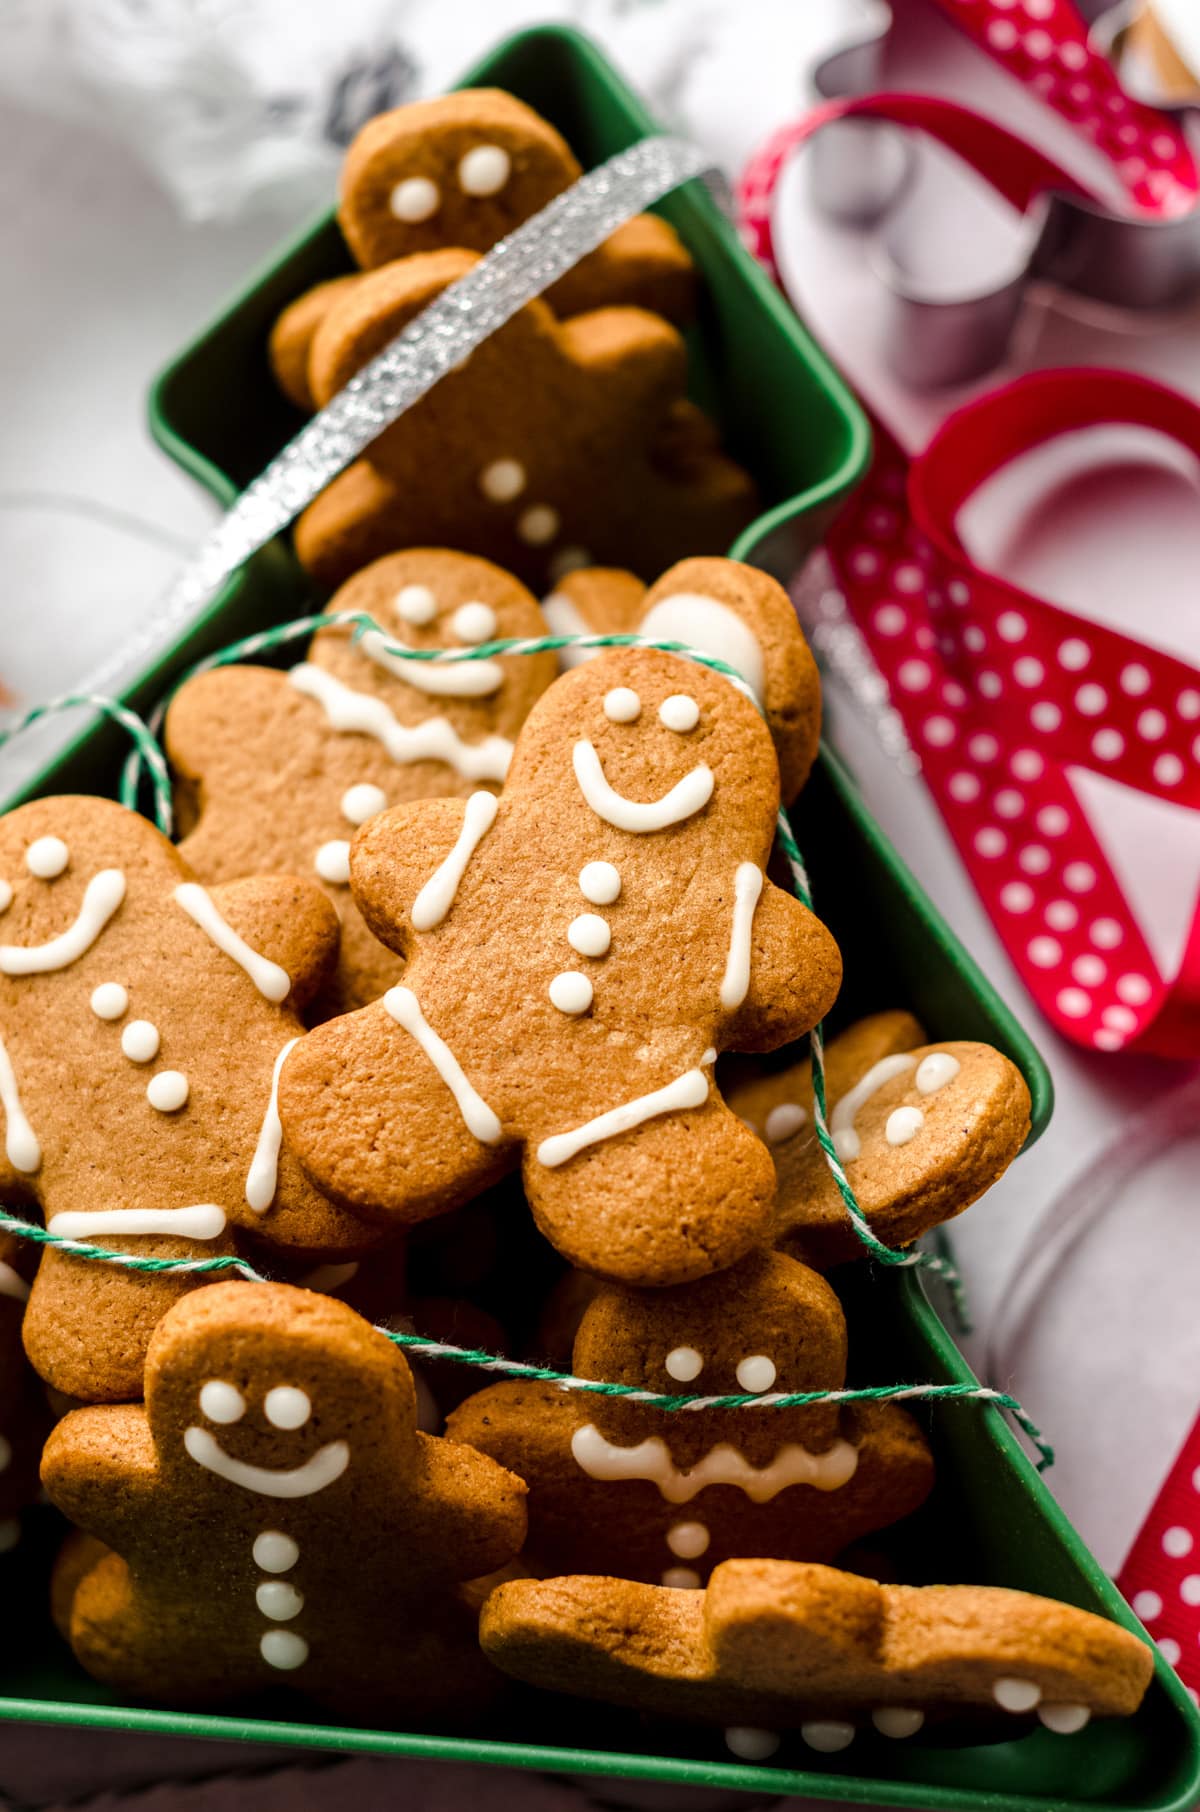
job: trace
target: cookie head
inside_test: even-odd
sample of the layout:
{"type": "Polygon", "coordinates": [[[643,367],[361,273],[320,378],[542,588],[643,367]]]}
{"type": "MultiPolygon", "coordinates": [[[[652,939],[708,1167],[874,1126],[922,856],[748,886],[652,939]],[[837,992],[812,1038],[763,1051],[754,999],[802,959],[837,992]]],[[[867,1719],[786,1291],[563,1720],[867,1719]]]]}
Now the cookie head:
{"type": "Polygon", "coordinates": [[[354,257],[366,269],[414,253],[451,245],[484,252],[578,177],[579,166],[560,134],[528,107],[503,91],[476,89],[406,106],[373,118],[358,135],[344,160],[338,213],[340,224],[354,257]]]}
{"type": "Polygon", "coordinates": [[[363,1470],[380,1467],[384,1451],[416,1453],[416,1397],[410,1370],[345,1304],[289,1285],[216,1285],[187,1299],[160,1324],[151,1343],[146,1372],[147,1410],[164,1477],[218,1492],[231,1488],[257,1497],[290,1501],[321,1497],[323,1505],[344,1479],[360,1490],[363,1470]]]}

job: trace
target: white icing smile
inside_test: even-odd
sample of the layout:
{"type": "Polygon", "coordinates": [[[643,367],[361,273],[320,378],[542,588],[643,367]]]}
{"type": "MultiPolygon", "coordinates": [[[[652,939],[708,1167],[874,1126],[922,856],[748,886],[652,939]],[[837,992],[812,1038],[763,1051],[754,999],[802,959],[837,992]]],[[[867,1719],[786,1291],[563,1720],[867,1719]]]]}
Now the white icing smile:
{"type": "Polygon", "coordinates": [[[841,1439],[826,1452],[815,1454],[797,1443],[781,1447],[767,1467],[754,1467],[739,1451],[726,1443],[713,1447],[689,1471],[678,1470],[663,1439],[651,1436],[632,1449],[611,1444],[593,1424],[576,1429],[570,1446],[577,1464],[591,1477],[602,1480],[640,1480],[655,1483],[664,1499],[672,1503],[686,1503],[708,1486],[727,1485],[740,1489],[753,1503],[764,1503],[791,1485],[809,1485],[823,1491],[837,1490],[853,1476],[858,1462],[857,1448],[841,1439]]]}
{"type": "Polygon", "coordinates": [[[586,802],[601,819],[615,827],[633,833],[647,833],[659,831],[693,816],[707,804],[714,790],[714,775],[706,764],[697,765],[657,801],[635,802],[616,791],[606,779],[600,759],[592,743],[585,739],[574,744],[573,763],[577,780],[586,802]]]}
{"type": "Polygon", "coordinates": [[[126,890],[125,876],[121,870],[110,869],[99,872],[88,882],[79,912],[74,922],[65,931],[42,945],[29,947],[9,945],[0,946],[0,972],[14,977],[60,970],[75,962],[89,950],[124,899],[126,890]]]}
{"type": "Polygon", "coordinates": [[[350,1450],[345,1441],[332,1442],[319,1449],[300,1467],[285,1470],[260,1467],[234,1458],[226,1453],[211,1433],[193,1424],[184,1433],[184,1446],[189,1456],[200,1466],[230,1482],[258,1494],[281,1499],[296,1499],[315,1495],[341,1477],[349,1464],[350,1450]]]}
{"type": "Polygon", "coordinates": [[[468,662],[439,663],[414,661],[391,653],[386,637],[375,631],[368,631],[361,639],[362,650],[378,665],[426,695],[469,698],[490,696],[500,689],[504,678],[503,670],[497,662],[487,659],[468,662]]]}

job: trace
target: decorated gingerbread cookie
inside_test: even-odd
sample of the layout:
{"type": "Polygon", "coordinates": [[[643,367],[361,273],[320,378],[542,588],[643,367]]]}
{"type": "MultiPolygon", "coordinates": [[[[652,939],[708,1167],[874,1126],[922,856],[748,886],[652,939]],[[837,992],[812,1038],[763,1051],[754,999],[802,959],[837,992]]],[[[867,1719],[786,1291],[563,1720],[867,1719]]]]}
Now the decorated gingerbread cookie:
{"type": "Polygon", "coordinates": [[[1003,1741],[1038,1726],[1065,1735],[1081,1730],[1092,1717],[1124,1717],[1136,1712],[1153,1672],[1153,1650],[1141,1639],[1103,1618],[1056,1601],[998,1587],[888,1585],[819,1565],[744,1558],[719,1566],[703,1594],[597,1577],[513,1581],[499,1586],[486,1603],[479,1630],[484,1651],[498,1667],[529,1684],[667,1717],[724,1725],[728,1746],[744,1760],[765,1760],[778,1746],[778,1731],[798,1729],[807,1747],[824,1754],[846,1749],[863,1728],[893,1741],[955,1725],[973,1741],[1003,1741]]]}
{"type": "MultiPolygon", "coordinates": [[[[784,802],[794,799],[808,776],[818,751],[821,720],[820,677],[789,596],[775,580],[756,567],[719,557],[680,560],[647,591],[633,574],[609,569],[580,569],[563,577],[541,607],[555,634],[637,633],[657,640],[677,641],[724,660],[749,684],[762,709],[777,749],[784,802]]],[[[560,656],[562,666],[575,665],[593,656],[588,649],[565,649],[560,656]]]]}
{"type": "MultiPolygon", "coordinates": [[[[744,1555],[823,1560],[917,1508],[934,1483],[929,1447],[909,1414],[891,1404],[667,1411],[611,1397],[513,1381],[494,1385],[469,1398],[450,1418],[449,1432],[518,1472],[530,1487],[527,1567],[539,1573],[599,1572],[673,1586],[700,1586],[724,1560],[744,1555]]],[[[846,1335],[842,1310],[831,1288],[811,1270],[779,1254],[760,1253],[716,1277],[661,1292],[603,1288],[585,1312],[574,1346],[574,1374],[656,1392],[711,1396],[840,1389],[845,1383],[846,1335]]]]}
{"type": "MultiPolygon", "coordinates": [[[[561,321],[540,298],[530,303],[377,438],[364,459],[346,469],[298,519],[295,546],[304,565],[324,584],[335,585],[382,553],[416,544],[443,543],[492,558],[540,589],[573,565],[620,563],[653,574],[686,552],[721,552],[754,514],[754,490],[748,475],[713,446],[711,429],[685,397],[686,350],[680,333],[659,316],[638,308],[602,308],[561,321]]],[[[416,315],[478,261],[472,252],[450,250],[410,256],[365,274],[351,289],[336,294],[312,339],[306,376],[315,402],[321,407],[416,315]]]]}
{"type": "Polygon", "coordinates": [[[571,1263],[620,1281],[662,1285],[704,1275],[741,1257],[768,1233],[775,1177],[768,1150],[724,1104],[711,1076],[719,1049],[773,1049],[797,1036],[827,1010],[841,981],[838,950],[818,919],[764,877],[778,803],[777,762],[761,715],[728,679],[676,655],[623,649],[586,664],[556,680],[525,723],[499,804],[443,800],[396,808],[364,825],[351,848],[352,889],[370,927],[408,960],[402,982],[374,1005],[317,1029],[289,1055],[279,1085],[286,1134],[315,1182],[355,1211],[408,1225],[468,1200],[520,1160],[525,1191],[540,1230],[571,1263]]]}
{"type": "MultiPolygon", "coordinates": [[[[1030,1128],[1030,1093],[1017,1067],[991,1046],[963,1040],[926,1044],[921,1026],[907,1013],[892,1010],[862,1020],[831,1041],[826,1050],[826,1091],[831,1133],[856,1198],[876,1236],[890,1246],[906,1246],[933,1227],[961,1213],[993,1184],[1021,1149],[1030,1128]]],[[[741,1069],[727,1083],[728,1102],[769,1145],[778,1175],[774,1241],[781,1249],[821,1268],[861,1256],[863,1252],[814,1132],[811,1064],[807,1058],[795,1065],[761,1075],[741,1069]]]]}
{"type": "MultiPolygon", "coordinates": [[[[561,136],[534,111],[504,91],[479,89],[414,103],[375,117],[364,127],[348,150],[342,173],[338,219],[353,258],[367,270],[399,258],[449,247],[485,252],[580,177],[580,166],[561,136]]],[[[560,317],[611,305],[635,304],[678,322],[692,313],[695,283],[694,265],[673,229],[657,216],[641,215],[625,223],[546,292],[546,299],[560,317]]],[[[307,347],[337,288],[355,281],[352,276],[319,285],[285,310],[271,336],[272,363],[283,391],[302,408],[313,407],[306,381],[307,347]]]]}
{"type": "Polygon", "coordinates": [[[423,547],[386,557],[360,572],[333,597],[330,612],[366,612],[386,632],[353,642],[349,627],[318,631],[305,660],[285,672],[254,666],[225,666],[205,672],[180,687],[166,716],[165,741],[177,779],[181,812],[193,825],[180,850],[206,885],[260,874],[295,873],[321,884],[340,914],[342,927],[337,967],[316,1005],[323,1016],[376,1000],[400,975],[397,957],[369,932],[349,893],[349,845],[357,826],[390,804],[427,797],[480,795],[479,812],[504,781],[518,728],[556,671],[553,655],[507,656],[456,665],[417,664],[388,654],[384,637],[417,647],[469,647],[497,639],[545,635],[545,623],[533,598],[518,581],[483,559],[423,547]]]}
{"type": "Polygon", "coordinates": [[[380,1711],[432,1718],[468,1715],[489,1692],[490,1671],[478,1656],[473,1614],[454,1586],[502,1567],[521,1546],[525,1523],[522,1483],[480,1454],[417,1431],[412,1376],[399,1350],[342,1303],[283,1285],[226,1284],[177,1303],[155,1332],[145,1366],[145,1404],[76,1410],[56,1428],[46,1447],[41,1476],[50,1498],[71,1520],[112,1550],[77,1581],[70,1604],[70,1641],[81,1664],[99,1680],[154,1700],[198,1703],[244,1696],[285,1683],[322,1705],[360,1717],[380,1711]]]}
{"type": "MultiPolygon", "coordinates": [[[[281,1140],[274,1084],[284,1054],[303,1031],[298,1014],[335,955],[337,919],[320,889],[301,879],[259,879],[205,889],[173,847],[149,822],[111,802],[93,797],[59,797],[30,803],[0,819],[0,1097],[3,1131],[0,1196],[41,1207],[51,1232],[143,1255],[198,1258],[230,1252],[235,1228],[265,1245],[313,1259],[366,1249],[379,1235],[319,1195],[281,1140]]],[[[66,1395],[93,1401],[137,1396],[148,1337],[167,1306],[200,1279],[138,1274],[49,1250],[39,1268],[24,1320],[25,1347],[40,1375],[66,1395]]]]}

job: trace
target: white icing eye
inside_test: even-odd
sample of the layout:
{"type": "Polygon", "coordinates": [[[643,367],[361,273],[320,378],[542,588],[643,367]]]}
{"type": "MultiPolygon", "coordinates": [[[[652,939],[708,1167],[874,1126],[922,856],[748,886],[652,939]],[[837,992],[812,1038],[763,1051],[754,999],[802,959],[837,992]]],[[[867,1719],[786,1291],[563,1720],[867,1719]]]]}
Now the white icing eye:
{"type": "Polygon", "coordinates": [[[437,604],[433,593],[427,586],[411,584],[401,588],[394,602],[395,613],[404,621],[415,626],[424,626],[432,622],[437,613],[437,604]]]}
{"type": "Polygon", "coordinates": [[[350,881],[350,844],[348,840],[335,839],[322,844],[314,856],[314,868],[320,878],[330,884],[345,885],[350,881]]]}
{"type": "Polygon", "coordinates": [[[37,878],[52,879],[63,873],[69,863],[69,852],[67,844],[61,839],[53,836],[46,836],[36,840],[26,849],[25,860],[29,872],[37,878]]]}
{"type": "Polygon", "coordinates": [[[595,914],[588,913],[577,916],[569,925],[567,933],[568,942],[581,955],[598,958],[604,956],[609,949],[611,941],[611,931],[606,921],[595,914]]]}
{"type": "Polygon", "coordinates": [[[162,1113],[173,1113],[182,1108],[188,1100],[189,1084],[185,1074],[176,1070],[163,1070],[153,1076],[147,1086],[146,1095],[151,1106],[162,1113]]]}
{"type": "Polygon", "coordinates": [[[613,864],[603,861],[595,861],[585,865],[579,876],[579,886],[584,897],[592,904],[611,904],[617,899],[621,891],[621,880],[619,872],[613,864]]]}
{"type": "Polygon", "coordinates": [[[517,532],[520,538],[529,545],[540,546],[550,542],[557,534],[560,524],[559,514],[553,507],[543,504],[532,506],[523,512],[517,523],[517,532]]]}
{"type": "Polygon", "coordinates": [[[703,1554],[710,1546],[710,1534],[704,1524],[694,1521],[684,1521],[672,1526],[667,1533],[667,1544],[675,1555],[684,1559],[694,1559],[703,1554]]]}
{"type": "Polygon", "coordinates": [[[276,1622],[286,1622],[298,1615],[303,1608],[304,1596],[290,1583],[280,1580],[268,1580],[258,1583],[256,1590],[256,1604],[262,1615],[276,1622]]]}
{"type": "Polygon", "coordinates": [[[262,1570],[271,1573],[281,1573],[290,1570],[299,1558],[299,1546],[292,1537],[276,1531],[264,1531],[256,1537],[253,1546],[253,1559],[262,1570]]]}
{"type": "Polygon", "coordinates": [[[479,474],[478,483],[481,492],[490,501],[501,503],[513,501],[524,490],[527,480],[527,474],[521,462],[513,458],[502,458],[488,464],[479,474]]]}
{"type": "Polygon", "coordinates": [[[808,1113],[803,1107],[795,1103],[779,1103],[769,1111],[765,1121],[764,1132],[768,1144],[782,1143],[791,1137],[807,1123],[808,1113]]]}
{"type": "Polygon", "coordinates": [[[954,1080],[961,1068],[960,1062],[951,1053],[935,1052],[925,1057],[918,1067],[915,1079],[918,1092],[924,1095],[933,1094],[954,1080]]]}
{"type": "Polygon", "coordinates": [[[699,719],[700,709],[696,700],[688,695],[672,695],[664,701],[659,710],[659,717],[664,726],[678,733],[686,733],[695,728],[699,719]]]}
{"type": "Polygon", "coordinates": [[[0,879],[0,913],[7,911],[12,902],[13,894],[11,885],[5,880],[0,879]]]}
{"type": "Polygon", "coordinates": [[[441,200],[439,187],[431,179],[423,177],[413,177],[402,181],[392,189],[389,200],[390,209],[395,218],[407,224],[418,224],[432,217],[438,210],[441,200]]]}
{"type": "Polygon", "coordinates": [[[475,197],[485,197],[498,193],[505,185],[511,172],[511,160],[508,153],[501,147],[489,144],[476,147],[464,155],[458,166],[458,180],[463,193],[475,197]]]}
{"type": "Polygon", "coordinates": [[[606,717],[612,722],[625,724],[636,721],[641,713],[641,700],[635,691],[626,687],[618,687],[608,692],[604,698],[603,707],[606,717]]]}
{"type": "Polygon", "coordinates": [[[592,1003],[594,990],[591,981],[579,971],[566,971],[555,976],[549,985],[549,997],[553,1005],[561,1012],[574,1016],[584,1013],[592,1003]]]}
{"type": "Polygon", "coordinates": [[[264,1411],[269,1422],[281,1430],[294,1430],[301,1427],[309,1420],[311,1413],[311,1401],[305,1392],[297,1387],[281,1386],[269,1390],[264,1399],[264,1411]]]}
{"type": "Polygon", "coordinates": [[[209,1420],[222,1425],[229,1425],[239,1420],[245,1413],[246,1405],[242,1394],[230,1383],[219,1380],[210,1380],[203,1385],[199,1394],[200,1410],[209,1420]]]}
{"type": "Polygon", "coordinates": [[[160,1046],[160,1035],[156,1026],[147,1020],[137,1019],[126,1025],[121,1034],[121,1047],[125,1056],[134,1063],[142,1064],[152,1061],[157,1054],[160,1046]]]}
{"type": "Polygon", "coordinates": [[[295,1632],[279,1629],[274,1629],[265,1633],[260,1640],[260,1652],[266,1664],[281,1670],[289,1671],[299,1667],[306,1661],[309,1651],[307,1642],[295,1632]]]}
{"type": "Polygon", "coordinates": [[[101,1020],[112,1021],[123,1016],[128,1007],[128,992],[120,983],[102,983],[93,991],[90,1002],[92,1012],[101,1020]]]}
{"type": "Polygon", "coordinates": [[[767,1355],[753,1355],[745,1358],[737,1365],[736,1379],[743,1392],[759,1394],[769,1390],[776,1380],[776,1365],[767,1355]]]}
{"type": "Polygon", "coordinates": [[[694,1348],[684,1346],[670,1351],[665,1360],[665,1370],[672,1379],[681,1382],[691,1382],[698,1377],[703,1367],[702,1355],[694,1348]]]}
{"type": "Polygon", "coordinates": [[[360,783],[349,788],[342,797],[340,810],[343,816],[350,824],[359,825],[386,808],[387,798],[382,788],[369,783],[360,783]]]}
{"type": "Polygon", "coordinates": [[[461,606],[454,612],[451,622],[452,631],[460,641],[467,644],[478,644],[495,637],[497,625],[496,614],[490,606],[482,602],[470,602],[461,606]]]}
{"type": "Polygon", "coordinates": [[[920,1109],[910,1106],[903,1106],[893,1110],[886,1123],[885,1136],[888,1144],[897,1147],[909,1143],[924,1126],[924,1116],[920,1109]]]}

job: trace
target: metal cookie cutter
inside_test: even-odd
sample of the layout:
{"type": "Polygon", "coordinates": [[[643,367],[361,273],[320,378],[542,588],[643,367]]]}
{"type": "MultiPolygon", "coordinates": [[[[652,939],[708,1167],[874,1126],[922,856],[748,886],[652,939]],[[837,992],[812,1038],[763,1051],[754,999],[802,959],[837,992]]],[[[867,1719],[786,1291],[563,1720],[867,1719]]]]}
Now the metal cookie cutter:
{"type": "MultiPolygon", "coordinates": [[[[1116,49],[1128,9],[1091,2],[1066,20],[1061,4],[1054,15],[1059,37],[1038,22],[1054,10],[1039,0],[938,0],[942,9],[1038,99],[1055,108],[1109,164],[1129,206],[1122,212],[1023,139],[965,106],[938,96],[881,90],[886,42],[898,15],[934,21],[928,0],[893,0],[873,34],[825,59],[813,77],[824,103],[811,117],[814,137],[811,174],[815,203],[830,219],[875,231],[873,262],[892,302],[887,358],[902,380],[926,388],[975,379],[1003,361],[1028,285],[1046,281],[1092,301],[1134,310],[1175,306],[1200,289],[1200,179],[1180,126],[1185,109],[1162,110],[1122,88],[1106,53],[1116,49]],[[950,148],[1020,216],[1025,228],[1015,259],[1002,277],[960,286],[915,270],[906,237],[902,203],[910,197],[919,171],[912,128],[950,148]]],[[[794,146],[810,135],[801,126],[791,137],[794,146]]]]}

